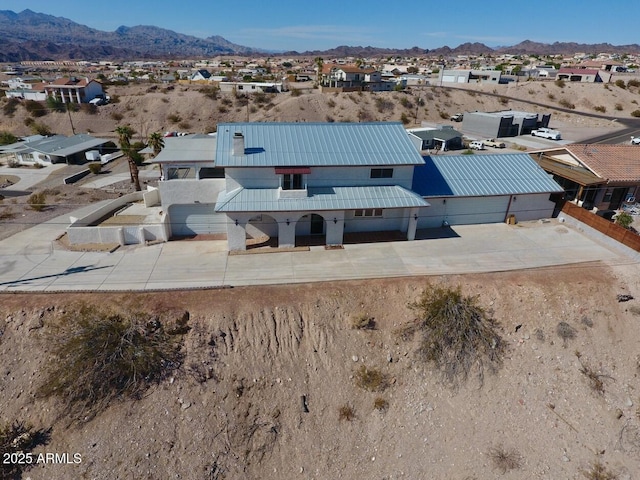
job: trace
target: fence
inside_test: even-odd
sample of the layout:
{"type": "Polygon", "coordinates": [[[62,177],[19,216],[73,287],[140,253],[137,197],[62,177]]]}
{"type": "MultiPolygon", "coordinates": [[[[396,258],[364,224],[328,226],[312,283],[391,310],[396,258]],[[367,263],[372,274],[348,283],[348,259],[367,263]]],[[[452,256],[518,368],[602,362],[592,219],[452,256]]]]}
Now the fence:
{"type": "Polygon", "coordinates": [[[639,235],[616,224],[592,213],[590,211],[566,201],[562,207],[562,212],[583,223],[626,246],[636,251],[640,252],[640,235],[639,235]]]}

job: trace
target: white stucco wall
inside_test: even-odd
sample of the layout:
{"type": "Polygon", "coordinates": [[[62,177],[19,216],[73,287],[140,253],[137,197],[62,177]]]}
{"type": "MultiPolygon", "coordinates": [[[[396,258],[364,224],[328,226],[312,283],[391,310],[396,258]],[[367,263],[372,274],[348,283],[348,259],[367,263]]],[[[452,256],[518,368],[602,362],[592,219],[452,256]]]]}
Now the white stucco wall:
{"type": "Polygon", "coordinates": [[[176,204],[188,204],[197,202],[204,203],[215,203],[219,193],[225,188],[225,179],[182,180],[177,179],[159,182],[158,186],[162,206],[167,208],[171,205],[176,204]]]}

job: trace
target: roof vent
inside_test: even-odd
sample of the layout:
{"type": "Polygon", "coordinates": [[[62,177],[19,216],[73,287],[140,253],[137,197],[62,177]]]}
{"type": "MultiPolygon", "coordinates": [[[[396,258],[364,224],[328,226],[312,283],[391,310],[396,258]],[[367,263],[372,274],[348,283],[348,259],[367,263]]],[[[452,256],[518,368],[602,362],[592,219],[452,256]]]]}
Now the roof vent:
{"type": "Polygon", "coordinates": [[[232,152],[233,156],[243,156],[245,153],[245,142],[244,135],[240,132],[235,132],[233,138],[233,150],[232,152]]]}

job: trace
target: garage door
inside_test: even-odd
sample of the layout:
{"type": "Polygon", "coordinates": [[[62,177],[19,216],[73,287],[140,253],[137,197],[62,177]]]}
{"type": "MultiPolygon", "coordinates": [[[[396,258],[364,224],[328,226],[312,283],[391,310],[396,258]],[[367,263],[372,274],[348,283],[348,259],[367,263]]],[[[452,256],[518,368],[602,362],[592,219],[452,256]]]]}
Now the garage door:
{"type": "Polygon", "coordinates": [[[451,225],[479,224],[488,223],[499,223],[504,222],[509,200],[509,196],[500,196],[496,197],[481,197],[429,198],[425,199],[431,204],[431,207],[424,209],[420,216],[419,224],[419,228],[427,228],[440,227],[445,220],[451,225]]]}
{"type": "Polygon", "coordinates": [[[169,220],[171,224],[171,228],[172,236],[189,236],[201,234],[226,233],[226,215],[214,212],[215,204],[191,204],[189,205],[172,205],[169,209],[169,220]]]}

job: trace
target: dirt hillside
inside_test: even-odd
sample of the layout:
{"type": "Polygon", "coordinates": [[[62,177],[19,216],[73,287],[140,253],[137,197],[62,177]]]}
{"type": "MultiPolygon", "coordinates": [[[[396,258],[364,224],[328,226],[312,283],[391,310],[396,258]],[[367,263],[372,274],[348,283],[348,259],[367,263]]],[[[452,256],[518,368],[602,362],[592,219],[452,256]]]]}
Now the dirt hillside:
{"type": "MultiPolygon", "coordinates": [[[[77,132],[89,132],[100,136],[113,137],[116,126],[129,123],[144,140],[154,131],[184,131],[198,133],[215,131],[217,123],[243,121],[286,121],[297,122],[330,121],[343,122],[374,121],[405,121],[409,127],[424,121],[436,123],[448,122],[449,116],[457,112],[472,111],[518,110],[537,111],[545,109],[506,98],[508,97],[538,102],[551,107],[564,107],[577,112],[597,113],[619,118],[631,118],[631,112],[639,109],[640,96],[638,87],[623,88],[607,84],[567,84],[562,88],[553,82],[520,82],[507,85],[466,85],[464,90],[434,87],[414,87],[404,92],[360,93],[322,93],[311,88],[309,84],[299,84],[288,93],[240,96],[227,93],[211,94],[211,90],[197,85],[178,85],[174,87],[144,84],[107,87],[114,103],[100,107],[92,115],[83,109],[70,115],[52,112],[34,119],[23,106],[19,105],[13,113],[0,116],[0,131],[9,131],[19,136],[31,134],[33,128],[26,119],[31,118],[38,124],[46,125],[52,132],[68,135],[72,133],[71,124],[77,132]],[[481,93],[498,94],[489,96],[481,93]]],[[[555,112],[551,119],[568,125],[602,127],[611,126],[611,120],[588,119],[574,114],[555,112]]]]}
{"type": "Polygon", "coordinates": [[[617,294],[640,296],[637,266],[579,266],[500,274],[380,280],[169,293],[73,295],[3,295],[0,301],[0,421],[26,420],[39,429],[52,428],[50,442],[35,452],[80,453],[81,464],[38,464],[26,474],[32,479],[113,478],[251,479],[403,478],[464,479],[583,479],[597,464],[622,479],[636,478],[640,468],[639,351],[640,320],[638,300],[618,303],[617,294]],[[72,311],[77,302],[115,306],[126,311],[144,310],[168,318],[189,312],[189,331],[184,336],[182,365],[171,378],[150,389],[142,399],[117,401],[88,423],[70,425],[58,401],[34,396],[51,359],[46,341],[61,314],[72,311]],[[443,383],[439,374],[416,354],[419,338],[399,334],[416,316],[408,306],[429,285],[461,286],[464,295],[478,295],[479,304],[492,314],[507,345],[507,356],[497,374],[487,374],[482,385],[474,378],[455,391],[443,383]],[[372,393],[355,384],[361,366],[381,372],[388,381],[388,387],[372,393]],[[374,318],[374,329],[352,329],[353,317],[364,313],[374,318]],[[557,334],[560,321],[569,324],[576,336],[564,340],[557,334]],[[602,392],[592,386],[584,368],[602,381],[602,392]]]}

